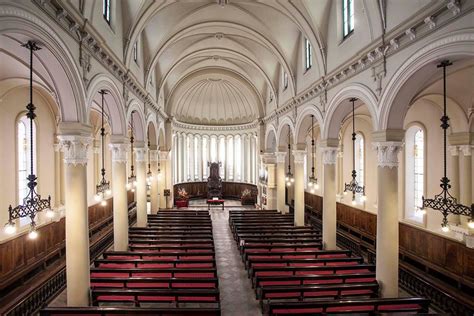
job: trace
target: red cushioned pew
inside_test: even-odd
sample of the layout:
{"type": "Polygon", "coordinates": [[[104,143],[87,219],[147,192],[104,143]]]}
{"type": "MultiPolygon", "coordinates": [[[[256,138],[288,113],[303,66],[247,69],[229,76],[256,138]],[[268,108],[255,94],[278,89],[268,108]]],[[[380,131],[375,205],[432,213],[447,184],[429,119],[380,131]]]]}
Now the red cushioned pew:
{"type": "Polygon", "coordinates": [[[94,260],[94,266],[104,268],[141,268],[145,269],[150,268],[215,268],[215,264],[216,264],[214,259],[189,260],[185,259],[172,259],[164,261],[160,260],[152,259],[112,259],[98,259],[94,260]]]}
{"type": "Polygon", "coordinates": [[[344,314],[371,315],[385,313],[398,313],[405,315],[409,313],[427,313],[429,308],[429,300],[415,297],[416,298],[397,298],[375,299],[342,300],[328,301],[294,302],[270,302],[268,305],[268,315],[272,316],[281,315],[303,315],[336,314],[344,314]]]}
{"type": "Polygon", "coordinates": [[[103,253],[104,259],[110,259],[117,260],[126,259],[124,260],[133,259],[145,259],[165,261],[181,259],[186,260],[215,260],[215,252],[207,252],[203,253],[195,252],[176,252],[171,254],[163,253],[140,252],[118,251],[114,251],[112,252],[107,252],[103,253]]]}
{"type": "Polygon", "coordinates": [[[139,277],[129,277],[125,278],[117,277],[111,277],[107,278],[103,277],[99,278],[94,276],[91,280],[91,289],[102,288],[131,288],[129,289],[137,288],[141,289],[150,288],[185,288],[189,289],[194,288],[205,288],[218,289],[218,278],[171,278],[139,277]]]}
{"type": "Polygon", "coordinates": [[[113,307],[48,307],[40,310],[40,316],[58,316],[71,315],[94,316],[103,316],[126,315],[155,316],[185,315],[196,316],[220,316],[221,312],[220,307],[207,308],[188,308],[184,307],[174,308],[141,308],[119,307],[121,308],[113,307]]]}
{"type": "Polygon", "coordinates": [[[206,252],[213,253],[214,251],[214,245],[201,245],[203,246],[197,245],[152,245],[144,244],[146,245],[134,244],[130,244],[128,248],[132,251],[151,252],[171,253],[178,252],[202,252],[202,253],[206,252]]]}
{"type": "Polygon", "coordinates": [[[91,278],[101,278],[120,277],[124,278],[137,277],[147,277],[170,278],[217,278],[217,272],[215,268],[142,268],[101,268],[91,268],[91,278]]]}
{"type": "Polygon", "coordinates": [[[103,303],[132,303],[137,307],[144,303],[175,303],[177,307],[181,303],[206,303],[213,304],[217,307],[220,307],[219,293],[218,289],[185,289],[187,288],[174,289],[100,289],[96,288],[91,291],[93,306],[99,306],[103,303]]]}

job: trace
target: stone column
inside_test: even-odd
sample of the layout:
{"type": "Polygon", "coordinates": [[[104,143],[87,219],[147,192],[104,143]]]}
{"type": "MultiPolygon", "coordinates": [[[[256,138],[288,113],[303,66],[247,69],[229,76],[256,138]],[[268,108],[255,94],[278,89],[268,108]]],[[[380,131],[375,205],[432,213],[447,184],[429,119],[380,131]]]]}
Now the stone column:
{"type": "Polygon", "coordinates": [[[189,137],[189,143],[190,144],[188,152],[188,176],[187,180],[190,181],[195,181],[195,172],[194,168],[195,166],[194,161],[195,157],[194,146],[194,135],[192,134],[187,136],[189,137]]]}
{"type": "Polygon", "coordinates": [[[470,145],[461,145],[460,148],[463,154],[462,159],[462,168],[460,192],[460,200],[461,204],[469,206],[473,203],[472,196],[472,164],[471,160],[472,146],[470,145]]]}
{"type": "Polygon", "coordinates": [[[136,170],[137,186],[136,190],[137,208],[137,227],[147,227],[147,199],[146,176],[146,154],[147,150],[142,146],[135,148],[136,164],[136,170]]]}
{"type": "MultiPolygon", "coordinates": [[[[459,166],[460,164],[459,150],[458,146],[450,146],[449,149],[451,153],[451,158],[450,169],[448,172],[448,176],[450,179],[451,188],[450,192],[459,202],[460,196],[460,177],[459,166]]],[[[448,221],[452,223],[456,223],[456,224],[460,223],[460,216],[452,214],[448,216],[448,221]]]]}
{"type": "Polygon", "coordinates": [[[54,147],[55,153],[54,157],[55,165],[55,182],[54,180],[55,185],[54,206],[54,208],[58,208],[61,204],[61,180],[62,176],[61,171],[61,157],[60,144],[55,142],[54,147]]]}
{"type": "Polygon", "coordinates": [[[286,152],[275,152],[277,165],[276,168],[276,176],[277,198],[277,210],[282,213],[288,213],[289,211],[286,205],[285,200],[285,162],[286,152]]]}
{"type": "Polygon", "coordinates": [[[158,212],[159,208],[159,178],[157,173],[158,165],[158,150],[154,149],[150,151],[150,161],[151,169],[153,176],[151,183],[150,196],[151,194],[151,213],[154,214],[158,212]]]}
{"type": "Polygon", "coordinates": [[[164,195],[164,189],[166,189],[167,171],[166,169],[167,165],[166,165],[168,158],[171,162],[171,159],[167,157],[170,157],[169,152],[165,151],[159,151],[158,154],[159,163],[161,174],[157,177],[158,179],[159,201],[159,208],[167,208],[166,202],[166,198],[164,195]]]}
{"type": "Polygon", "coordinates": [[[59,138],[61,149],[64,153],[65,171],[65,201],[66,215],[65,219],[66,235],[66,269],[67,291],[67,305],[76,307],[89,306],[90,277],[89,240],[88,217],[87,192],[87,153],[92,141],[91,136],[75,135],[60,135],[59,138]]]}
{"type": "Polygon", "coordinates": [[[324,189],[323,198],[322,231],[323,245],[325,249],[333,250],[337,249],[336,244],[337,229],[336,196],[336,174],[335,170],[338,150],[337,147],[326,147],[322,149],[323,153],[323,169],[324,181],[323,185],[324,189]]]}
{"type": "Polygon", "coordinates": [[[304,163],[306,156],[306,150],[293,150],[294,162],[294,175],[295,179],[294,188],[294,218],[295,226],[304,226],[305,222],[305,214],[304,183],[304,163]]]}
{"type": "Polygon", "coordinates": [[[123,143],[112,143],[108,145],[112,153],[112,172],[113,194],[113,214],[114,236],[114,251],[124,251],[128,250],[128,231],[129,227],[128,216],[128,206],[126,185],[127,181],[126,171],[127,157],[127,151],[129,151],[129,144],[123,143]]]}
{"type": "Polygon", "coordinates": [[[402,148],[402,143],[398,142],[376,142],[372,144],[377,152],[378,167],[377,178],[379,184],[378,189],[377,233],[376,238],[376,276],[377,280],[381,286],[381,291],[382,297],[398,297],[399,246],[398,204],[398,154],[402,148]]]}

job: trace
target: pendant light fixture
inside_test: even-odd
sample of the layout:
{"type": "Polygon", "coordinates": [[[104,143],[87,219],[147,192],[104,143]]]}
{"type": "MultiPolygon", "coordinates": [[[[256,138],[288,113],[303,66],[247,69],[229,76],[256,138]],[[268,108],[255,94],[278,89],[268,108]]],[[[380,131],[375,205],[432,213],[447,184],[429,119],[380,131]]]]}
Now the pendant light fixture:
{"type": "Polygon", "coordinates": [[[446,67],[453,65],[449,60],[445,60],[438,64],[436,68],[443,68],[443,115],[441,119],[442,124],[440,125],[443,130],[444,152],[443,151],[444,156],[443,165],[444,174],[440,181],[441,181],[440,187],[442,188],[442,191],[431,199],[426,199],[422,196],[422,210],[429,208],[440,211],[443,216],[441,227],[444,233],[449,231],[448,219],[447,218],[449,214],[469,216],[468,226],[474,229],[474,203],[469,207],[458,203],[456,198],[453,197],[449,192],[451,185],[449,184],[450,180],[447,176],[447,130],[449,127],[449,118],[447,114],[446,76],[446,67]]]}
{"type": "Polygon", "coordinates": [[[313,195],[315,192],[315,190],[319,189],[318,179],[315,176],[314,158],[315,150],[314,128],[314,115],[311,115],[311,155],[312,159],[311,160],[312,164],[311,171],[311,175],[309,178],[308,186],[310,187],[310,191],[313,195]]]}
{"type": "Polygon", "coordinates": [[[131,154],[131,166],[130,168],[131,172],[129,178],[128,176],[127,190],[132,190],[130,191],[135,192],[135,188],[137,184],[136,177],[134,173],[133,153],[134,147],[133,148],[134,140],[134,129],[133,112],[132,111],[131,116],[131,126],[130,124],[131,130],[130,134],[131,154]]]}
{"type": "Polygon", "coordinates": [[[360,186],[357,181],[357,173],[355,169],[355,144],[356,140],[355,125],[355,104],[356,98],[352,98],[349,100],[352,104],[352,130],[353,128],[352,136],[353,150],[352,154],[353,166],[352,174],[351,175],[352,179],[349,183],[345,183],[344,195],[347,195],[348,192],[352,192],[352,205],[357,205],[356,198],[356,193],[362,194],[361,200],[366,201],[365,190],[365,186],[360,186]]]}
{"type": "Polygon", "coordinates": [[[150,158],[151,152],[151,148],[150,150],[151,145],[150,140],[149,133],[147,130],[147,134],[148,142],[147,144],[148,148],[148,164],[147,181],[147,185],[150,186],[153,179],[153,175],[151,171],[151,156],[150,158]]]}
{"type": "Polygon", "coordinates": [[[98,185],[96,185],[96,193],[95,197],[96,201],[100,202],[102,206],[106,206],[107,204],[106,198],[111,195],[110,182],[106,180],[105,176],[106,172],[105,167],[105,153],[104,146],[105,140],[104,115],[104,99],[106,94],[109,92],[103,89],[98,92],[101,94],[101,145],[102,163],[101,174],[102,178],[98,185]]]}
{"type": "Polygon", "coordinates": [[[36,188],[38,179],[34,173],[34,141],[34,120],[37,116],[35,112],[36,108],[33,103],[33,52],[42,49],[33,41],[28,41],[27,43],[22,45],[22,47],[26,47],[30,53],[30,68],[29,93],[30,101],[26,107],[27,111],[26,115],[30,122],[30,173],[27,178],[28,182],[27,186],[29,191],[25,198],[23,199],[23,203],[14,208],[10,205],[8,209],[9,220],[5,226],[5,232],[8,234],[14,234],[16,231],[14,220],[21,218],[29,217],[31,221],[30,226],[30,231],[28,235],[29,239],[36,239],[38,236],[35,219],[36,215],[40,212],[46,210],[46,215],[51,218],[55,215],[51,208],[51,198],[49,195],[48,199],[42,199],[35,189],[36,188]]]}
{"type": "Polygon", "coordinates": [[[291,146],[290,141],[291,135],[291,131],[289,128],[288,135],[288,168],[285,180],[288,187],[292,185],[293,182],[294,184],[294,178],[292,173],[291,172],[291,146]]]}

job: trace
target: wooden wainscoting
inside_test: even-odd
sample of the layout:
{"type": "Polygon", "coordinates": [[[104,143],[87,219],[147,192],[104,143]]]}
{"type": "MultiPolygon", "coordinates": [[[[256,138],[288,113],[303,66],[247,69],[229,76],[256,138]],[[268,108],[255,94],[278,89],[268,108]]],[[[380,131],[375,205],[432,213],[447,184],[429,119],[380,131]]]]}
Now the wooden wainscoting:
{"type": "MultiPolygon", "coordinates": [[[[253,184],[237,182],[222,182],[222,189],[223,197],[229,199],[240,199],[242,193],[245,189],[249,189],[252,192],[257,190],[257,186],[253,184]]],[[[183,183],[175,184],[173,188],[175,199],[178,195],[177,192],[179,187],[185,189],[191,199],[198,198],[207,198],[207,182],[187,182],[183,183]]]]}
{"type": "MultiPolygon", "coordinates": [[[[405,223],[399,223],[400,282],[401,287],[417,294],[430,298],[436,306],[457,315],[471,315],[474,311],[474,249],[468,248],[462,243],[410,225],[405,223]]],[[[376,251],[377,215],[337,202],[337,238],[338,246],[348,249],[359,255],[367,257],[372,263],[376,261],[376,251]]],[[[322,197],[305,193],[306,214],[305,212],[306,223],[322,228],[322,197]]]]}
{"type": "MultiPolygon", "coordinates": [[[[64,255],[65,247],[65,218],[61,218],[58,222],[52,222],[38,228],[39,237],[35,240],[30,240],[25,232],[12,239],[0,244],[0,297],[22,280],[32,277],[38,272],[44,269],[47,265],[56,260],[64,255]]],[[[88,213],[90,232],[90,237],[98,231],[112,222],[113,206],[113,202],[110,198],[106,206],[95,205],[88,207],[88,213]]],[[[129,204],[133,202],[133,193],[128,191],[128,200],[129,204]]]]}

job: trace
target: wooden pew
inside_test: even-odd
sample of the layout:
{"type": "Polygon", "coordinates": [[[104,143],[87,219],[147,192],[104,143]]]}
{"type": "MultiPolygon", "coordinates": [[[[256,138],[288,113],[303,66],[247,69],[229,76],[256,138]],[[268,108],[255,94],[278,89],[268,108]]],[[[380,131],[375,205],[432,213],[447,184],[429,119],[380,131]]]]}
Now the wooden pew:
{"type": "Polygon", "coordinates": [[[111,278],[97,278],[93,277],[91,280],[91,288],[142,288],[184,288],[188,289],[195,288],[209,288],[218,289],[218,278],[166,278],[144,277],[137,277],[123,278],[119,277],[111,278]]]}
{"type": "Polygon", "coordinates": [[[194,260],[211,259],[215,260],[215,252],[206,252],[202,253],[198,252],[185,252],[163,253],[137,252],[125,251],[111,251],[103,253],[104,260],[109,258],[114,260],[127,259],[156,259],[165,262],[168,260],[182,259],[187,260],[194,260]]]}
{"type": "Polygon", "coordinates": [[[200,260],[192,260],[182,259],[166,260],[166,261],[154,259],[121,259],[117,260],[111,259],[98,259],[94,260],[94,267],[123,268],[140,268],[144,269],[151,268],[215,268],[216,264],[214,259],[200,260]]]}
{"type": "Polygon", "coordinates": [[[220,307],[192,308],[181,307],[177,308],[150,308],[110,307],[48,307],[40,310],[40,316],[56,316],[71,315],[94,316],[103,316],[126,315],[155,316],[184,315],[197,316],[220,316],[221,312],[220,307]]]}
{"type": "Polygon", "coordinates": [[[97,268],[93,267],[91,270],[91,278],[98,278],[105,277],[103,278],[118,277],[126,278],[135,277],[149,277],[172,278],[217,278],[217,272],[215,268],[149,268],[145,269],[137,268],[97,268]]]}
{"type": "Polygon", "coordinates": [[[92,305],[97,306],[102,303],[110,302],[117,303],[133,303],[137,308],[143,303],[175,303],[178,308],[180,303],[206,303],[215,304],[216,308],[220,306],[219,289],[117,289],[113,289],[92,289],[91,293],[92,299],[92,305]]]}
{"type": "Polygon", "coordinates": [[[174,246],[166,245],[142,245],[138,244],[136,245],[130,244],[128,248],[132,251],[153,252],[171,253],[176,252],[214,252],[214,244],[201,246],[193,245],[178,245],[174,246]]]}
{"type": "Polygon", "coordinates": [[[330,314],[344,314],[357,313],[357,315],[371,315],[385,313],[401,313],[403,312],[428,313],[429,305],[429,300],[422,298],[412,297],[414,298],[361,299],[353,300],[341,300],[302,302],[270,302],[268,305],[268,315],[272,316],[281,315],[301,315],[330,314]]]}
{"type": "Polygon", "coordinates": [[[247,263],[251,258],[270,259],[312,259],[330,257],[338,256],[345,257],[350,257],[353,253],[349,250],[305,250],[307,251],[283,252],[274,252],[276,251],[261,253],[246,253],[243,259],[247,263]]]}

